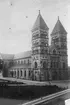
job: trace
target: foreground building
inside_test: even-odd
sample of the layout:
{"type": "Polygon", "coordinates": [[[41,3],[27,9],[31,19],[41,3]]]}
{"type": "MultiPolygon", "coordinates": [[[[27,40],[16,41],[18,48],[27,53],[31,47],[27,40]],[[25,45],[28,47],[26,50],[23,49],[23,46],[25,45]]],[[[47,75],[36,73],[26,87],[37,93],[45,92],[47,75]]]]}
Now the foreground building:
{"type": "Polygon", "coordinates": [[[1,59],[3,59],[3,61],[8,62],[12,62],[12,64],[9,68],[9,70],[8,75],[13,77],[26,79],[37,80],[60,80],[67,79],[68,77],[68,64],[67,47],[67,33],[60,21],[58,16],[58,18],[57,23],[56,23],[54,28],[51,34],[51,45],[49,45],[49,29],[43,18],[40,13],[40,10],[39,13],[34,25],[32,29],[32,50],[30,51],[26,51],[28,52],[21,53],[14,55],[1,54],[1,59]]]}

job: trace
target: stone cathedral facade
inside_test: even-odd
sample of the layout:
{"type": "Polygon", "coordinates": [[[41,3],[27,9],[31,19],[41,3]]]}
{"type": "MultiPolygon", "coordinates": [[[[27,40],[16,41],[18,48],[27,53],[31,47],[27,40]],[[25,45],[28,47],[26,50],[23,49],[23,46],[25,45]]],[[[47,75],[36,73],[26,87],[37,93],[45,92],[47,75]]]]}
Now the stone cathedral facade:
{"type": "Polygon", "coordinates": [[[5,54],[1,54],[1,59],[2,59],[6,62],[7,60],[8,64],[11,60],[13,63],[13,65],[9,68],[8,72],[8,76],[18,78],[34,80],[46,81],[53,80],[61,80],[68,79],[68,64],[67,47],[67,33],[59,19],[59,16],[58,19],[52,32],[50,35],[51,39],[51,45],[49,45],[49,29],[43,18],[40,13],[40,10],[34,25],[32,29],[32,49],[33,50],[29,51],[23,53],[11,55],[5,54]]]}

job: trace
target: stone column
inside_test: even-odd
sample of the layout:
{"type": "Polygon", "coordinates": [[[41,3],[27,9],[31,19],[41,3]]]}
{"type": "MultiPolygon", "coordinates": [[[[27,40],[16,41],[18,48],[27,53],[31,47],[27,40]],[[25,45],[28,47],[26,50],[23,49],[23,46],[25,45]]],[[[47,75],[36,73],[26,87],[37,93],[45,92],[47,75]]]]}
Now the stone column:
{"type": "Polygon", "coordinates": [[[29,77],[29,70],[27,68],[26,73],[26,79],[30,78],[29,77]]]}
{"type": "Polygon", "coordinates": [[[22,69],[23,75],[23,79],[24,77],[24,69],[22,69]]]}
{"type": "Polygon", "coordinates": [[[21,77],[21,73],[20,72],[21,72],[19,68],[19,77],[20,79],[21,77]]]}
{"type": "Polygon", "coordinates": [[[16,79],[17,77],[17,68],[16,70],[16,79]]]}

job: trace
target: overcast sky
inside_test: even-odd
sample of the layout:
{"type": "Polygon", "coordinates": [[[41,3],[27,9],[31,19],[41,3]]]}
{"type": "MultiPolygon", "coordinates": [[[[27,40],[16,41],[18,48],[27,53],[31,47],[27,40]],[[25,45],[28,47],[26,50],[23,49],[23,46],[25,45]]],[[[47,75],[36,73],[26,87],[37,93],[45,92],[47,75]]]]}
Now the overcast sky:
{"type": "MultiPolygon", "coordinates": [[[[0,52],[3,53],[17,53],[26,51],[31,49],[31,29],[36,19],[38,14],[38,10],[42,11],[41,12],[41,14],[49,28],[49,34],[50,34],[55,25],[55,24],[57,21],[59,15],[60,20],[68,33],[67,38],[68,36],[68,57],[69,59],[70,58],[70,46],[69,48],[70,44],[70,0],[0,0],[0,52]],[[11,5],[12,3],[12,7],[11,5]]],[[[68,59],[68,62],[69,60],[70,61],[70,60],[68,59]]],[[[69,63],[70,66],[70,62],[69,63]]]]}

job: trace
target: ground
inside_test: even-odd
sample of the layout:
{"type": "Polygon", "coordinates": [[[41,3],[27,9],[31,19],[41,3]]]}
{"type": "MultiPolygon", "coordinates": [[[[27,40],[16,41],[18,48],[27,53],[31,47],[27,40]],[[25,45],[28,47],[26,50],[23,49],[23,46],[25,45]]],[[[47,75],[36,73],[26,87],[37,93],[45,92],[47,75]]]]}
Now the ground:
{"type": "Polygon", "coordinates": [[[21,100],[11,99],[4,98],[0,98],[0,105],[20,105],[28,101],[25,100],[21,100]]]}

